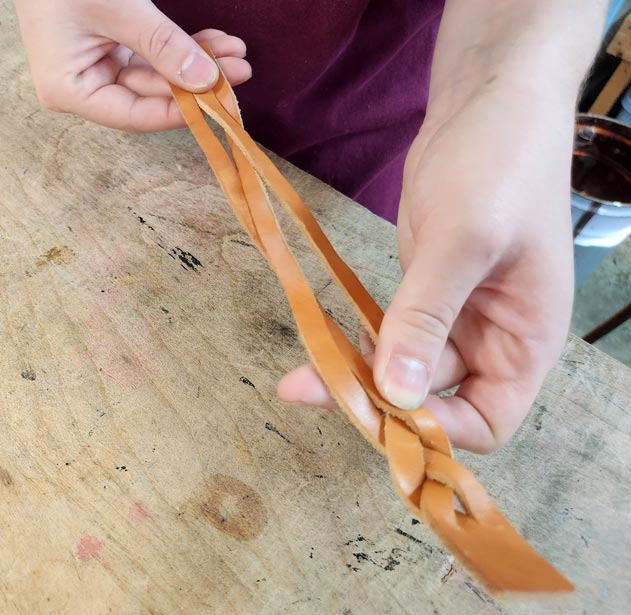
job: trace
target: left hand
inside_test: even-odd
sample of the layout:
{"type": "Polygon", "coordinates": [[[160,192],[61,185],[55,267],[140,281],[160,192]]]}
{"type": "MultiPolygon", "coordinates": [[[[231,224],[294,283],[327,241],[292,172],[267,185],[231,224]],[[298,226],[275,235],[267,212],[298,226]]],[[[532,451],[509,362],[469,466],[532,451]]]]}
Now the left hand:
{"type": "Polygon", "coordinates": [[[15,0],[15,6],[36,92],[42,105],[51,110],[76,114],[105,126],[133,132],[157,131],[183,127],[185,122],[171,94],[169,82],[192,92],[205,92],[215,84],[218,74],[216,65],[199,45],[205,42],[211,48],[230,83],[237,86],[251,77],[251,67],[245,59],[246,49],[245,42],[220,30],[208,29],[202,30],[191,37],[148,0],[57,0],[53,2],[35,2],[31,0],[15,0]]]}
{"type": "MultiPolygon", "coordinates": [[[[384,317],[376,349],[364,338],[362,345],[367,360],[372,362],[375,381],[381,393],[395,405],[410,410],[423,404],[439,419],[454,446],[484,453],[501,446],[515,432],[530,408],[546,374],[559,356],[567,337],[573,294],[572,243],[569,198],[574,108],[553,101],[533,101],[517,89],[490,82],[463,106],[445,117],[429,114],[407,157],[398,224],[400,261],[405,275],[384,317]],[[426,394],[460,384],[455,396],[442,398],[426,394]]],[[[312,366],[304,366],[285,376],[279,384],[279,397],[288,402],[330,407],[335,405],[312,366]]]]}

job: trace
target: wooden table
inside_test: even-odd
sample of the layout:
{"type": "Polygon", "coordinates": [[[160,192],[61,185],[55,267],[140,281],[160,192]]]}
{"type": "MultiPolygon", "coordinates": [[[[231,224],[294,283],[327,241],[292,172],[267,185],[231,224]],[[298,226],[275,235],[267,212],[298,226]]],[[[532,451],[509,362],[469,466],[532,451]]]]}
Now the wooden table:
{"type": "MultiPolygon", "coordinates": [[[[424,526],[413,522],[392,490],[386,465],[340,413],[287,407],[276,400],[275,383],[284,372],[306,360],[278,283],[233,217],[189,133],[129,136],[41,109],[34,95],[10,2],[0,0],[0,260],[0,611],[4,614],[329,614],[624,613],[631,595],[631,489],[631,373],[620,364],[573,337],[521,430],[504,449],[488,457],[461,454],[518,529],[578,586],[575,594],[560,600],[496,602],[474,583],[424,526]]],[[[399,281],[394,228],[317,181],[283,162],[282,168],[313,207],[326,232],[381,303],[385,305],[399,281]]],[[[337,293],[292,231],[289,235],[321,298],[344,327],[356,326],[337,293]]]]}

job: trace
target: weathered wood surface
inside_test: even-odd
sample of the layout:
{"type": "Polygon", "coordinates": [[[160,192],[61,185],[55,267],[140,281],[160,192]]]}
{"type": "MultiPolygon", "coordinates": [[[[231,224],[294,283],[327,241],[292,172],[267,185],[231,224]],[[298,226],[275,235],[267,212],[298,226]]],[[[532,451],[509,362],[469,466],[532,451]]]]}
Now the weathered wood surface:
{"type": "MultiPolygon", "coordinates": [[[[527,421],[506,448],[486,458],[461,454],[518,529],[577,585],[577,592],[566,599],[498,603],[485,595],[422,524],[414,524],[391,488],[386,464],[339,413],[285,407],[274,395],[277,378],[306,359],[277,282],[232,215],[192,138],[185,132],[133,137],[41,110],[33,93],[10,2],[0,0],[0,262],[0,613],[124,614],[437,613],[626,613],[631,592],[631,445],[631,374],[625,367],[574,338],[546,383],[527,421]]],[[[399,276],[393,228],[289,165],[280,165],[307,198],[331,238],[383,305],[394,291],[399,276]]],[[[347,328],[355,325],[323,272],[290,234],[322,300],[347,328]]]]}

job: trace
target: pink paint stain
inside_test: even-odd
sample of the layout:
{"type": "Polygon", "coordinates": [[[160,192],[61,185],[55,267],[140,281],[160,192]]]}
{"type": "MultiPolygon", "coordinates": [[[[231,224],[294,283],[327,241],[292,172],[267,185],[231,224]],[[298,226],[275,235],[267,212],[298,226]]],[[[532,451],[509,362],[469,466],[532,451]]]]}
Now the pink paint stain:
{"type": "Polygon", "coordinates": [[[149,510],[148,506],[144,501],[138,500],[131,505],[129,509],[129,517],[135,521],[144,522],[149,516],[149,510]]]}
{"type": "Polygon", "coordinates": [[[94,559],[99,553],[102,547],[102,542],[94,536],[86,534],[82,535],[77,545],[77,554],[79,559],[84,562],[94,559]]]}

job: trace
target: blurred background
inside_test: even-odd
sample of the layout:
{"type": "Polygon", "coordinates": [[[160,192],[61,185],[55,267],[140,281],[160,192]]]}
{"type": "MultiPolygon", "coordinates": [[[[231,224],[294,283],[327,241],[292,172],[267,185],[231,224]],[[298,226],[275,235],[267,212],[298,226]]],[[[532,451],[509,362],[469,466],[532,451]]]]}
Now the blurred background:
{"type": "MultiPolygon", "coordinates": [[[[631,236],[620,238],[631,231],[631,164],[628,157],[623,159],[618,170],[627,184],[627,191],[613,197],[608,194],[608,200],[584,187],[577,177],[576,170],[573,174],[573,218],[575,229],[575,260],[577,285],[571,331],[582,338],[591,332],[598,338],[594,345],[631,367],[631,236]],[[607,223],[614,219],[603,217],[610,202],[614,205],[611,209],[616,215],[621,212],[627,216],[626,220],[616,219],[617,228],[598,226],[599,217],[607,223]],[[605,323],[618,313],[618,318],[603,328],[612,330],[602,336],[603,330],[594,332],[595,328],[605,323]],[[579,228],[587,217],[590,221],[582,232],[579,228]]],[[[608,116],[621,124],[612,124],[619,134],[624,134],[621,142],[631,152],[631,144],[628,140],[631,128],[631,0],[612,0],[601,49],[596,59],[579,104],[579,112],[608,116]]],[[[605,177],[605,181],[611,186],[612,177],[605,177]]]]}

